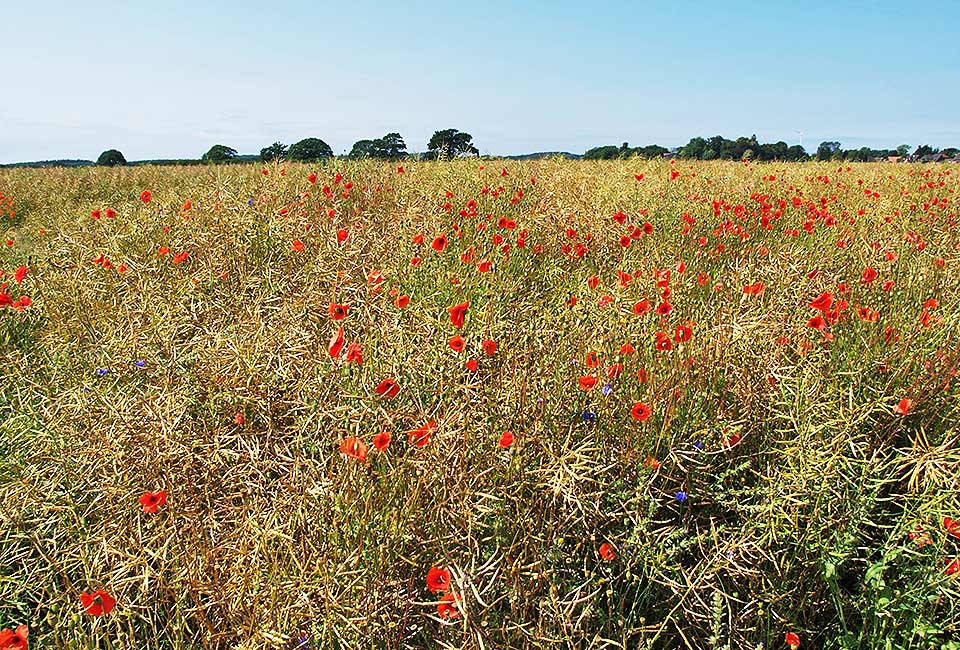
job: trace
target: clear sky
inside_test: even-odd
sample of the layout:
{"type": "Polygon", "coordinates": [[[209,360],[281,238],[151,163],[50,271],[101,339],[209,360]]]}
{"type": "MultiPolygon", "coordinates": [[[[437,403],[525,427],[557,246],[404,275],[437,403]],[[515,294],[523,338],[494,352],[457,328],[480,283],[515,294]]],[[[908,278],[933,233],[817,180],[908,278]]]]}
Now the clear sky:
{"type": "Polygon", "coordinates": [[[802,142],[811,152],[821,140],[839,140],[844,147],[960,146],[960,1],[884,2],[766,0],[762,2],[598,1],[509,2],[496,0],[438,2],[351,0],[245,1],[119,0],[50,1],[0,0],[4,35],[0,69],[0,162],[61,158],[95,159],[103,149],[118,148],[130,159],[197,157],[217,142],[251,154],[278,140],[288,144],[306,137],[321,137],[339,154],[358,140],[399,131],[412,151],[423,151],[434,129],[455,128],[471,133],[482,154],[509,154],[559,150],[581,153],[592,146],[622,143],[680,146],[693,137],[756,135],[760,141],[802,142]]]}

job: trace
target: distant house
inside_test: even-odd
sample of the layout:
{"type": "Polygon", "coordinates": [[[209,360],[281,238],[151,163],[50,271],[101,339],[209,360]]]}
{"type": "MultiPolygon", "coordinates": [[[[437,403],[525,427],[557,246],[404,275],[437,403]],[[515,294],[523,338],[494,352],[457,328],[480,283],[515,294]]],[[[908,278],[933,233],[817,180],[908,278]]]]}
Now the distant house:
{"type": "Polygon", "coordinates": [[[900,162],[902,157],[898,155],[893,155],[895,156],[888,156],[887,159],[888,162],[895,163],[900,162]]]}
{"type": "Polygon", "coordinates": [[[933,154],[926,155],[920,158],[920,162],[927,163],[937,163],[942,162],[948,158],[943,153],[937,153],[933,154]]]}
{"type": "Polygon", "coordinates": [[[960,154],[958,154],[952,158],[947,159],[946,162],[955,163],[960,163],[960,154]]]}

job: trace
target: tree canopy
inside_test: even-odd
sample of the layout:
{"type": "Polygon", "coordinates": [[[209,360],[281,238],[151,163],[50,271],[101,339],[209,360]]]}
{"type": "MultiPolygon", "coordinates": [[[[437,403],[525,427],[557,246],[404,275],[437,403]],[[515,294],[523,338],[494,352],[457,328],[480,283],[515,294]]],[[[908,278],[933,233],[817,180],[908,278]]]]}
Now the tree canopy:
{"type": "Polygon", "coordinates": [[[360,158],[365,157],[383,159],[396,159],[407,155],[405,143],[399,133],[389,133],[383,137],[371,140],[366,139],[357,141],[353,146],[350,153],[350,157],[360,158]]]}
{"type": "Polygon", "coordinates": [[[264,162],[270,162],[284,158],[287,152],[287,146],[284,144],[278,141],[267,147],[261,149],[260,154],[261,160],[264,162]]]}
{"type": "Polygon", "coordinates": [[[286,153],[287,160],[304,162],[309,161],[314,161],[333,157],[333,152],[329,145],[322,140],[315,138],[307,138],[296,143],[290,146],[286,153]]]}
{"type": "Polygon", "coordinates": [[[127,161],[121,152],[115,149],[110,149],[101,153],[97,160],[97,165],[110,166],[123,166],[127,165],[127,161]]]}
{"type": "Polygon", "coordinates": [[[479,150],[472,144],[472,135],[455,129],[446,129],[435,132],[428,143],[428,157],[438,159],[459,157],[466,154],[479,155],[479,150]]]}
{"type": "Polygon", "coordinates": [[[230,162],[237,158],[238,152],[234,149],[225,145],[217,144],[209,149],[201,158],[203,162],[216,164],[230,162]]]}
{"type": "Polygon", "coordinates": [[[619,147],[612,145],[596,147],[589,150],[584,154],[583,158],[589,160],[601,160],[626,159],[635,156],[646,158],[658,158],[669,151],[667,148],[655,144],[639,147],[629,147],[629,143],[625,142],[619,147]]]}

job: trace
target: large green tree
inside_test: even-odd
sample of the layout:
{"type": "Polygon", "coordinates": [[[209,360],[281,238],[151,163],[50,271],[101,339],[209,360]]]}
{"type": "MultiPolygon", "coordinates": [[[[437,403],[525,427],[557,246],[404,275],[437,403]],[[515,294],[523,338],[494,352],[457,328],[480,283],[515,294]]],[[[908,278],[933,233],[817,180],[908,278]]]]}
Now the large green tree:
{"type": "Polygon", "coordinates": [[[455,129],[445,129],[434,133],[428,144],[428,157],[440,159],[457,157],[467,154],[479,155],[479,150],[472,144],[472,135],[455,129]]]}
{"type": "Polygon", "coordinates": [[[121,152],[115,149],[105,150],[99,157],[96,164],[106,166],[123,166],[127,165],[127,161],[121,152]]]}
{"type": "Polygon", "coordinates": [[[276,142],[268,147],[261,149],[260,154],[261,160],[264,162],[269,162],[281,159],[287,154],[287,146],[280,142],[276,142]]]}
{"type": "Polygon", "coordinates": [[[836,141],[823,141],[818,147],[816,153],[816,159],[822,161],[831,160],[840,150],[841,143],[836,141]]]}
{"type": "Polygon", "coordinates": [[[382,157],[393,159],[402,157],[407,154],[405,142],[399,133],[387,133],[384,137],[374,141],[382,157]]]}
{"type": "Polygon", "coordinates": [[[370,158],[377,157],[377,149],[375,144],[375,140],[364,139],[355,142],[349,154],[350,157],[355,158],[370,158]]]}
{"type": "Polygon", "coordinates": [[[287,152],[287,159],[293,161],[314,161],[333,157],[333,152],[329,145],[322,140],[317,138],[307,138],[296,143],[290,146],[287,152]]]}
{"type": "Polygon", "coordinates": [[[234,149],[225,145],[218,144],[211,147],[201,158],[203,162],[216,164],[230,162],[236,159],[238,152],[234,149]]]}
{"type": "Polygon", "coordinates": [[[400,158],[406,155],[406,145],[399,133],[389,133],[383,137],[371,140],[367,139],[357,141],[353,146],[349,155],[356,158],[361,158],[366,157],[384,159],[395,159],[400,158]]]}

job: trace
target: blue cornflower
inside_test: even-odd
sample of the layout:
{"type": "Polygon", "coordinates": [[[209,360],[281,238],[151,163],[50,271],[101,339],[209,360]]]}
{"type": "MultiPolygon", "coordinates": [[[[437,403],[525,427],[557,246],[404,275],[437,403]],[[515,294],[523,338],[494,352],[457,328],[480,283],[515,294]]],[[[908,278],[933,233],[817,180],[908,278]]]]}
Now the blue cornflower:
{"type": "Polygon", "coordinates": [[[141,367],[139,368],[145,367],[146,363],[144,359],[139,359],[134,362],[136,367],[141,367]]]}
{"type": "Polygon", "coordinates": [[[680,491],[676,492],[675,497],[680,503],[685,502],[688,498],[688,493],[684,491],[680,491]]]}
{"type": "Polygon", "coordinates": [[[96,374],[101,377],[106,375],[109,373],[109,369],[105,368],[100,368],[96,370],[96,374]]]}
{"type": "Polygon", "coordinates": [[[82,393],[89,393],[90,391],[90,389],[89,388],[84,386],[80,389],[82,393]]]}
{"type": "Polygon", "coordinates": [[[587,423],[594,423],[597,421],[598,415],[597,413],[590,411],[584,411],[582,415],[583,421],[587,423]]]}
{"type": "Polygon", "coordinates": [[[254,203],[253,199],[249,199],[247,203],[248,205],[252,206],[254,203]]]}
{"type": "Polygon", "coordinates": [[[702,451],[705,447],[704,443],[701,441],[697,441],[693,443],[693,446],[702,451]]]}
{"type": "Polygon", "coordinates": [[[613,388],[611,384],[608,383],[603,386],[602,391],[602,392],[604,396],[608,396],[613,393],[613,388]]]}

